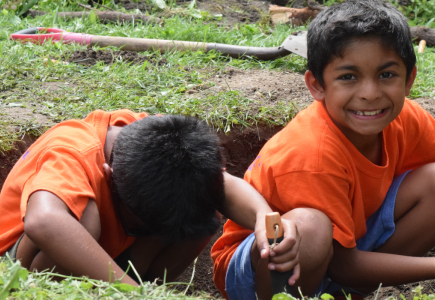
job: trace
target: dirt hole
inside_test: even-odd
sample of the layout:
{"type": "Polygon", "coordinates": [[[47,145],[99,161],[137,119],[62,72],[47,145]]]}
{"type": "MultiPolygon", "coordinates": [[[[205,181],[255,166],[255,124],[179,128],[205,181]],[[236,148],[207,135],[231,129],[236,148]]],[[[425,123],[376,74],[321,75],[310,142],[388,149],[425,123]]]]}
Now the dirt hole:
{"type": "MultiPolygon", "coordinates": [[[[226,161],[226,168],[229,173],[239,177],[243,177],[245,171],[255,158],[265,143],[276,133],[283,128],[277,127],[272,128],[263,126],[248,128],[234,128],[227,136],[223,133],[218,133],[224,157],[226,161]]],[[[193,282],[195,290],[203,290],[217,297],[221,297],[213,282],[213,264],[210,255],[210,251],[213,244],[222,233],[222,226],[198,258],[195,268],[195,274],[193,282]]],[[[0,153],[0,190],[7,176],[7,175],[16,162],[27,149],[37,139],[33,137],[25,136],[23,140],[15,143],[15,149],[5,153],[0,153]]],[[[177,281],[182,282],[190,282],[193,266],[190,266],[180,277],[177,281]]],[[[183,290],[187,287],[184,285],[179,288],[183,290]]]]}

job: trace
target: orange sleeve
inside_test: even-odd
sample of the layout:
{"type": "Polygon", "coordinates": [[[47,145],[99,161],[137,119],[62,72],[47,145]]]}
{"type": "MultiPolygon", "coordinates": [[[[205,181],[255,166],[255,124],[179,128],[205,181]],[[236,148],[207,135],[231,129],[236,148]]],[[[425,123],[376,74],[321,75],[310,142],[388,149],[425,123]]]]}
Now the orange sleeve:
{"type": "Polygon", "coordinates": [[[38,190],[42,190],[50,192],[56,195],[65,202],[65,203],[77,218],[79,221],[90,198],[95,199],[95,195],[90,185],[89,180],[83,165],[85,161],[78,152],[66,147],[54,147],[42,153],[38,161],[35,174],[29,178],[25,184],[21,198],[21,217],[24,218],[26,212],[28,200],[31,194],[38,190]]]}
{"type": "Polygon", "coordinates": [[[228,220],[224,226],[223,235],[218,239],[214,245],[211,250],[211,256],[214,263],[214,281],[216,286],[223,296],[228,299],[228,297],[225,291],[225,284],[226,272],[228,268],[229,264],[234,253],[241,242],[253,232],[238,225],[230,220],[228,220]]]}
{"type": "Polygon", "coordinates": [[[277,207],[283,208],[283,211],[289,211],[293,209],[307,207],[314,208],[325,213],[331,221],[333,225],[333,238],[345,247],[351,248],[356,246],[354,219],[353,221],[352,217],[353,208],[350,198],[352,200],[350,184],[344,179],[322,172],[293,172],[276,177],[276,187],[280,204],[276,203],[277,207]]]}

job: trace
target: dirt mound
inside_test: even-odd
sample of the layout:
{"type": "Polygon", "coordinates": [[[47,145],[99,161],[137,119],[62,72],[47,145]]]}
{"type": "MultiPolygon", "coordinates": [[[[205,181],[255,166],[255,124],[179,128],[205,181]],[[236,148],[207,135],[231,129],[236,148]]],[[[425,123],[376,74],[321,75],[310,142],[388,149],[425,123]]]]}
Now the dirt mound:
{"type": "Polygon", "coordinates": [[[161,66],[167,63],[166,59],[162,58],[158,58],[155,56],[147,56],[141,55],[136,52],[132,51],[122,51],[96,50],[89,49],[81,51],[77,50],[69,54],[68,53],[64,55],[63,60],[87,66],[95,65],[98,62],[103,62],[107,65],[122,61],[126,63],[137,64],[142,64],[146,61],[152,63],[156,63],[161,66]]]}

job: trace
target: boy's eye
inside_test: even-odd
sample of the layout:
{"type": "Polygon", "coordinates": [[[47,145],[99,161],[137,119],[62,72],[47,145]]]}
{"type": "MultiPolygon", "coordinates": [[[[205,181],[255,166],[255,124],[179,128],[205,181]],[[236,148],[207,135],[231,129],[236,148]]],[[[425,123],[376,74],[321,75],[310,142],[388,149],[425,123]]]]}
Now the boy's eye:
{"type": "Polygon", "coordinates": [[[350,74],[347,74],[340,77],[341,80],[352,80],[356,78],[354,76],[350,74]]]}
{"type": "Polygon", "coordinates": [[[390,72],[383,72],[380,76],[380,78],[390,78],[394,76],[394,74],[390,72]]]}

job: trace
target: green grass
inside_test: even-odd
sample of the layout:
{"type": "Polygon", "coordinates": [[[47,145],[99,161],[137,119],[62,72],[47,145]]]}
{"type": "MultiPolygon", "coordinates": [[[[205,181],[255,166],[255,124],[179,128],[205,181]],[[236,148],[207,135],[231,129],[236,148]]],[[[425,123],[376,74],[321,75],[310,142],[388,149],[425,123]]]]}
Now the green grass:
{"type": "MultiPolygon", "coordinates": [[[[37,104],[36,112],[45,113],[54,123],[71,118],[82,118],[95,109],[112,110],[123,108],[152,113],[181,114],[199,117],[218,130],[230,131],[232,127],[241,124],[247,126],[259,123],[271,125],[284,125],[296,114],[292,106],[281,103],[253,108],[253,100],[247,98],[237,91],[228,90],[204,99],[187,97],[185,92],[194,87],[200,88],[204,85],[209,85],[209,77],[229,67],[247,69],[290,70],[303,73],[306,69],[306,60],[294,54],[276,60],[267,62],[254,59],[232,59],[214,52],[172,52],[163,54],[147,52],[140,54],[152,57],[154,62],[147,62],[142,65],[130,65],[121,61],[109,66],[100,64],[87,68],[77,64],[44,64],[43,58],[60,58],[76,50],[84,50],[85,46],[44,43],[44,45],[23,44],[7,39],[10,34],[22,29],[37,26],[62,28],[68,31],[101,35],[209,42],[266,47],[278,46],[293,31],[306,28],[290,28],[285,25],[275,27],[253,24],[239,24],[229,29],[224,26],[219,26],[208,18],[179,17],[175,16],[168,18],[162,26],[141,23],[113,24],[103,24],[91,18],[85,18],[68,21],[58,18],[55,12],[40,17],[21,19],[11,14],[2,14],[0,20],[0,102],[26,105],[37,104]],[[55,91],[47,90],[44,82],[68,83],[72,88],[55,91]],[[164,66],[159,66],[158,61],[165,61],[164,66]]],[[[435,51],[429,47],[424,54],[419,56],[418,64],[419,72],[411,97],[432,97],[435,89],[435,51]]],[[[13,140],[24,131],[38,129],[35,123],[21,124],[19,120],[4,121],[0,129],[0,151],[8,151],[13,140]],[[18,133],[14,128],[22,128],[18,133]]],[[[66,0],[58,0],[58,10],[69,10],[66,0]]],[[[47,0],[43,7],[50,8],[47,0]]]]}
{"type": "MultiPolygon", "coordinates": [[[[279,26],[275,28],[253,25],[239,25],[229,30],[201,19],[173,17],[166,19],[164,27],[145,24],[102,24],[86,18],[67,21],[57,18],[55,13],[35,18],[20,19],[9,14],[0,18],[0,27],[2,31],[0,35],[0,96],[3,102],[35,103],[44,107],[43,112],[56,122],[71,118],[81,118],[96,109],[111,110],[122,108],[155,113],[192,115],[203,119],[218,130],[230,131],[233,125],[243,124],[247,126],[258,123],[274,125],[283,125],[291,119],[295,112],[292,107],[277,105],[252,109],[253,100],[245,97],[236,91],[227,91],[203,100],[187,97],[185,91],[193,87],[199,87],[207,83],[209,77],[229,67],[244,69],[252,68],[263,69],[288,69],[298,72],[304,72],[306,68],[305,59],[292,55],[269,62],[260,61],[253,59],[231,59],[214,52],[173,52],[164,54],[147,52],[141,54],[152,57],[155,63],[147,62],[142,65],[130,65],[121,61],[109,66],[100,64],[87,68],[77,64],[44,64],[43,58],[59,58],[78,49],[85,50],[83,46],[46,43],[42,45],[24,44],[7,39],[10,34],[22,29],[36,26],[55,27],[70,31],[101,35],[152,38],[225,43],[239,45],[251,45],[265,47],[280,45],[291,32],[287,26],[279,26]],[[44,82],[68,83],[75,88],[52,92],[44,89],[44,82]],[[158,65],[158,61],[166,61],[162,67],[158,65]]],[[[6,151],[10,144],[5,138],[1,138],[0,149],[6,151]]]]}
{"type": "MultiPolygon", "coordinates": [[[[123,284],[118,281],[113,283],[89,279],[85,277],[63,276],[46,271],[42,272],[30,272],[20,266],[20,262],[14,262],[8,258],[0,258],[0,300],[11,299],[52,299],[56,300],[65,299],[71,300],[88,299],[100,299],[104,300],[123,299],[127,300],[152,299],[188,300],[201,299],[217,299],[204,292],[194,292],[190,295],[186,295],[189,284],[183,283],[187,288],[183,292],[173,288],[173,284],[181,284],[179,283],[167,283],[160,286],[154,283],[147,282],[141,283],[140,287],[134,287],[127,284],[123,284]],[[55,275],[61,280],[53,280],[55,275]]],[[[435,299],[435,294],[421,294],[422,287],[418,286],[412,292],[412,300],[430,300],[435,299]]],[[[274,296],[272,300],[296,300],[297,298],[285,293],[281,293],[274,296]]],[[[319,298],[299,297],[309,300],[333,300],[334,298],[328,294],[324,294],[319,298]]],[[[392,296],[387,299],[391,300],[404,300],[405,296],[401,295],[397,297],[392,296]]],[[[378,299],[377,293],[374,300],[378,299]]]]}
{"type": "MultiPolygon", "coordinates": [[[[145,282],[138,287],[136,287],[118,282],[112,283],[88,279],[84,277],[80,278],[71,276],[60,276],[64,279],[56,282],[53,278],[54,274],[48,271],[42,272],[29,272],[25,269],[21,267],[19,262],[13,262],[7,258],[0,258],[0,300],[9,299],[66,299],[70,300],[89,299],[105,299],[109,300],[116,299],[175,299],[179,300],[208,299],[212,299],[211,295],[201,292],[195,292],[188,297],[185,293],[172,288],[175,283],[165,284],[159,286],[155,283],[145,282]]],[[[189,286],[185,282],[184,285],[189,286]]]]}

